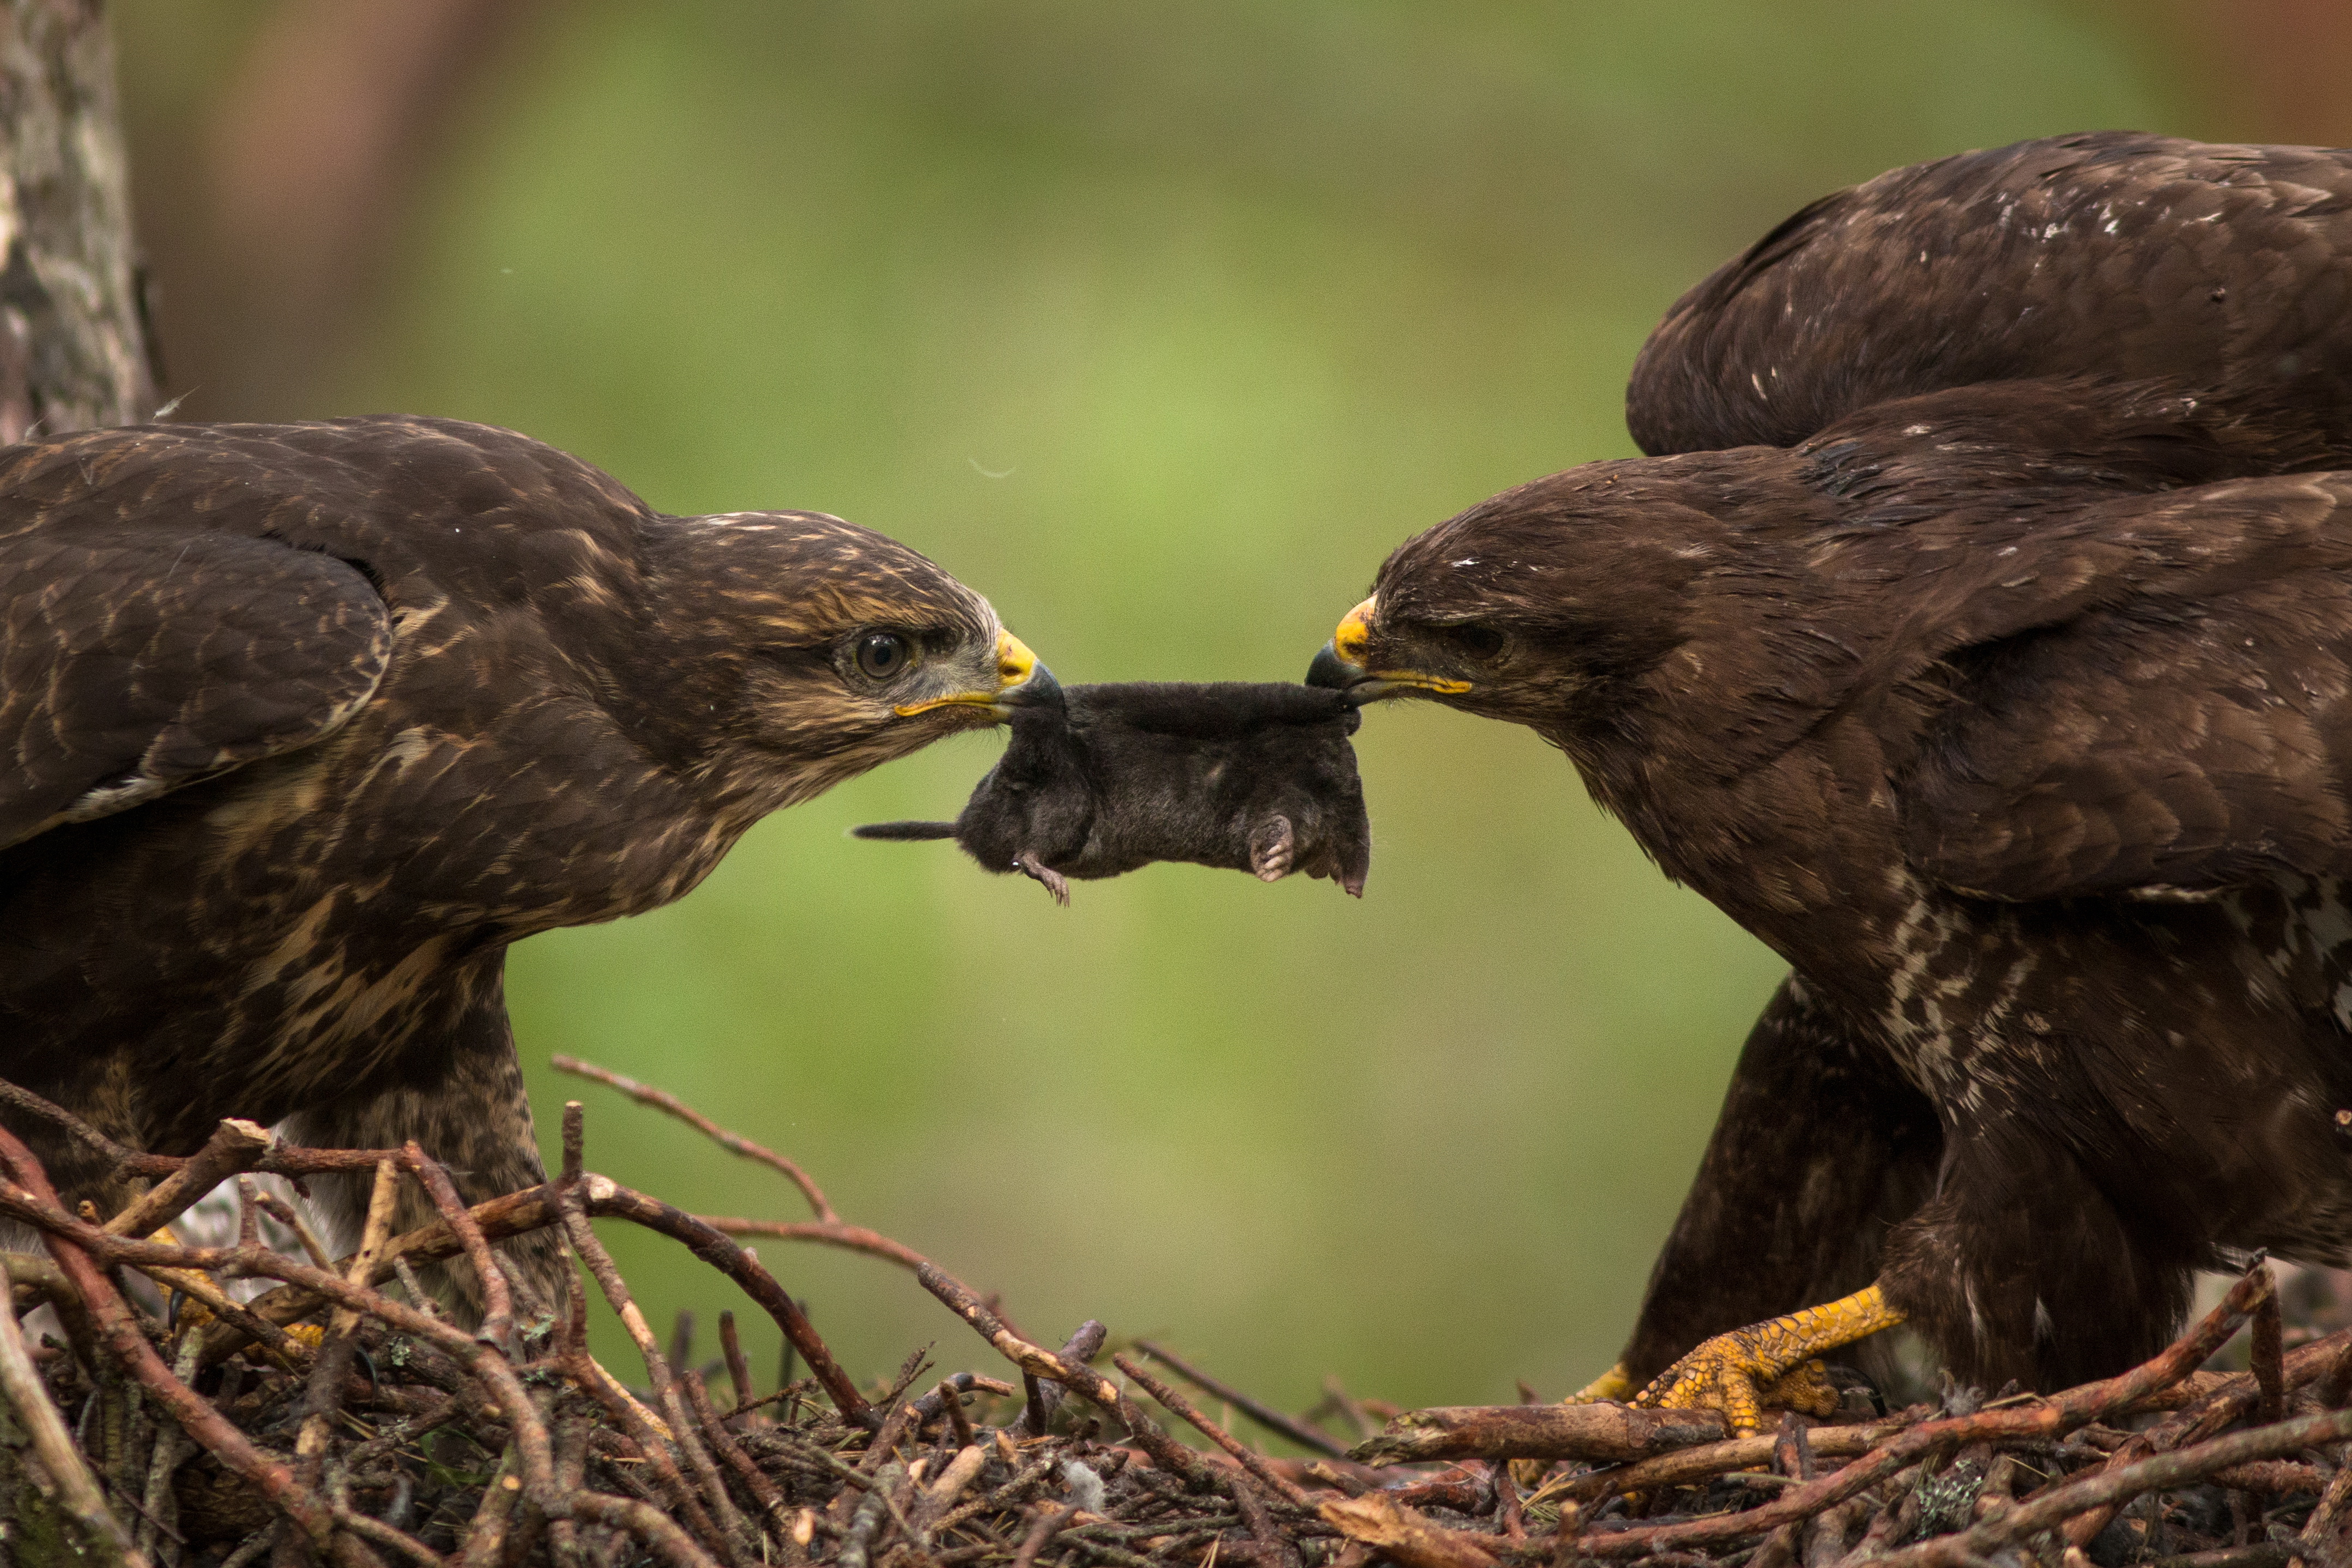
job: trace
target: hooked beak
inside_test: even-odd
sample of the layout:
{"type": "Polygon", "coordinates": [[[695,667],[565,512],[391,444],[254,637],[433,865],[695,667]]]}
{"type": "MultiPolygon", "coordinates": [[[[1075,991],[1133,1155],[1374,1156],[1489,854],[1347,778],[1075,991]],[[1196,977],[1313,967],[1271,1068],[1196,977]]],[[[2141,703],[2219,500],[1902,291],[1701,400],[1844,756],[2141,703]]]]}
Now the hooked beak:
{"type": "Polygon", "coordinates": [[[1063,690],[1050,670],[1037,660],[1032,650],[1007,631],[1000,630],[995,647],[997,678],[994,686],[894,707],[895,715],[905,718],[944,706],[965,706],[985,708],[999,722],[1010,720],[1015,708],[1023,706],[1063,706],[1063,690]]]}
{"type": "Polygon", "coordinates": [[[1370,669],[1366,657],[1377,609],[1377,596],[1360,602],[1342,618],[1331,641],[1314,658],[1306,677],[1305,685],[1339,690],[1357,705],[1416,690],[1440,695],[1456,695],[1472,690],[1472,683],[1408,669],[1370,669]]]}

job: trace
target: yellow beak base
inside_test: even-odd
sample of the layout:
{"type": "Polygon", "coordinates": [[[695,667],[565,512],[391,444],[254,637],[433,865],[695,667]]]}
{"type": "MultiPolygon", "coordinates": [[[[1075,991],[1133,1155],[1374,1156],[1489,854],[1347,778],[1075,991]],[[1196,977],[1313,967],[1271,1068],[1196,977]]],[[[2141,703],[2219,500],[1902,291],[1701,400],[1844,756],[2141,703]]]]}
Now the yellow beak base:
{"type": "Polygon", "coordinates": [[[992,688],[960,693],[917,703],[895,706],[893,712],[897,716],[908,717],[946,706],[961,706],[997,708],[1008,692],[1030,684],[1043,669],[1031,649],[1007,631],[1000,630],[996,643],[997,683],[992,688]]]}

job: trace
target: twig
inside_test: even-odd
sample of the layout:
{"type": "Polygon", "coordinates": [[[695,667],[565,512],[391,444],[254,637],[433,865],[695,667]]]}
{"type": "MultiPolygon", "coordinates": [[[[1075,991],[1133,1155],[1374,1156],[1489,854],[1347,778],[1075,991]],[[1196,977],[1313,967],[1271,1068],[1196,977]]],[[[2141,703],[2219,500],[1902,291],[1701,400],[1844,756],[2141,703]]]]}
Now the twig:
{"type": "Polygon", "coordinates": [[[608,1085],[645,1104],[657,1108],[687,1123],[730,1151],[775,1170],[795,1185],[821,1221],[833,1222],[839,1218],[815,1182],[795,1162],[721,1126],[671,1094],[604,1068],[565,1054],[555,1054],[549,1059],[555,1069],[608,1085]]]}
{"type": "Polygon", "coordinates": [[[1374,1465],[1462,1458],[1576,1459],[1612,1463],[1634,1461],[1702,1443],[1722,1443],[1727,1431],[1720,1416],[1710,1410],[1637,1408],[1612,1402],[1594,1404],[1438,1407],[1405,1412],[1382,1432],[1346,1451],[1346,1458],[1374,1465]]]}
{"type": "Polygon", "coordinates": [[[735,1412],[744,1412],[754,1398],[753,1385],[740,1343],[733,1312],[721,1311],[718,1321],[724,1362],[728,1372],[735,1412]]]}
{"type": "MultiPolygon", "coordinates": [[[[343,1307],[333,1313],[313,1364],[303,1402],[304,1412],[296,1444],[295,1480],[305,1489],[316,1488],[321,1472],[331,1427],[342,1406],[345,1385],[352,1364],[355,1334],[362,1318],[358,1312],[343,1307]]],[[[356,1282],[369,1277],[390,1233],[399,1174],[388,1160],[377,1166],[362,1231],[361,1245],[345,1277],[356,1282]]]]}
{"type": "Polygon", "coordinates": [[[27,1353],[12,1305],[0,1302],[0,1393],[29,1436],[33,1450],[56,1488],[65,1512],[75,1521],[79,1536],[100,1563],[127,1568],[147,1568],[147,1560],[135,1550],[130,1534],[111,1512],[27,1353]]]}
{"type": "Polygon", "coordinates": [[[1031,1568],[1047,1543],[1076,1517],[1079,1511],[1075,1504],[1066,1505],[1051,1505],[1040,1511],[1032,1527],[1024,1536],[1013,1556],[1012,1568],[1031,1568]]]}
{"type": "Polygon", "coordinates": [[[1202,1490],[1214,1486],[1213,1474],[1192,1451],[1167,1436],[1107,1378],[1082,1364],[1074,1366],[1012,1333],[971,1288],[926,1260],[917,1271],[925,1287],[968,1322],[1004,1356],[1024,1370],[1053,1378],[1118,1416],[1154,1463],[1202,1490]]]}
{"type": "Polygon", "coordinates": [[[1114,1354],[1113,1364],[1157,1402],[1201,1431],[1277,1495],[1299,1508],[1310,1509],[1314,1506],[1303,1490],[1273,1470],[1261,1457],[1209,1419],[1181,1395],[1145,1372],[1123,1354],[1114,1354]]]}
{"type": "Polygon", "coordinates": [[[561,1359],[575,1384],[588,1390],[625,1431],[668,1497],[674,1511],[683,1517],[694,1532],[723,1553],[730,1553],[729,1536],[718,1526],[642,1409],[600,1374],[587,1354],[585,1333],[586,1303],[583,1291],[575,1273],[570,1281],[570,1308],[561,1359]]]}
{"type": "Polygon", "coordinates": [[[1608,1531],[1590,1531],[1572,1538],[1575,1552],[1592,1556],[1637,1556],[1653,1551],[1741,1540],[1806,1518],[1853,1495],[1937,1448],[1998,1438],[2053,1437],[2135,1406],[2139,1399],[2180,1379],[2219,1348],[2272,1287],[2268,1274],[2259,1263],[2238,1281],[2217,1306],[2186,1334],[2156,1357],[2111,1380],[2087,1385],[2032,1406],[2003,1408],[1915,1426],[1853,1463],[1814,1481],[1790,1490],[1769,1503],[1745,1512],[1608,1531]]]}
{"type": "Polygon", "coordinates": [[[146,1236],[170,1223],[226,1178],[251,1168],[272,1145],[270,1133],[254,1123],[232,1118],[222,1121],[205,1145],[178,1169],[153,1186],[146,1194],[116,1215],[103,1227],[111,1233],[146,1236]]]}
{"type": "Polygon", "coordinates": [[[1319,1504],[1318,1514],[1351,1541],[1374,1547],[1402,1568],[1493,1568],[1495,1558],[1483,1538],[1466,1532],[1444,1529],[1386,1493],[1373,1492],[1360,1498],[1328,1500],[1319,1504]]]}
{"type": "Polygon", "coordinates": [[[867,1228],[835,1220],[791,1222],[740,1218],[698,1216],[712,1228],[729,1235],[813,1241],[866,1253],[915,1270],[925,1260],[923,1255],[892,1239],[867,1228]]]}
{"type": "Polygon", "coordinates": [[[728,1274],[776,1321],[845,1419],[873,1428],[879,1419],[836,1362],[801,1309],[770,1273],[730,1238],[684,1210],[591,1174],[583,1182],[589,1213],[625,1218],[683,1242],[698,1258],[728,1274]]]}
{"type": "MultiPolygon", "coordinates": [[[[281,1509],[315,1544],[324,1546],[331,1533],[331,1518],[298,1487],[286,1466],[268,1458],[205,1401],[171,1375],[137,1326],[114,1287],[84,1248],[89,1243],[68,1237],[77,1228],[101,1242],[111,1239],[103,1230],[70,1217],[61,1207],[42,1167],[13,1133],[0,1125],[0,1164],[5,1165],[16,1187],[59,1223],[44,1224],[45,1239],[74,1293],[89,1312],[102,1342],[178,1421],[184,1430],[281,1509]]],[[[126,1241],[118,1246],[152,1246],[126,1241]]]]}
{"type": "Polygon", "coordinates": [[[104,1155],[118,1170],[141,1158],[139,1152],[114,1141],[86,1121],[49,1101],[10,1082],[0,1079],[0,1102],[59,1127],[70,1136],[104,1155]]]}
{"type": "Polygon", "coordinates": [[[1315,1452],[1332,1458],[1348,1458],[1348,1448],[1328,1434],[1207,1375],[1151,1340],[1136,1341],[1136,1347],[1169,1366],[1173,1372],[1213,1396],[1227,1403],[1264,1427],[1315,1452]]]}
{"type": "MultiPolygon", "coordinates": [[[[1039,1385],[1034,1375],[1024,1372],[1024,1379],[1033,1435],[1043,1436],[1048,1429],[1053,1416],[1066,1392],[1060,1384],[1039,1385]]],[[[1108,1338],[1108,1328],[1098,1320],[1087,1319],[1081,1322],[1056,1353],[1059,1359],[1073,1365],[1091,1361],[1101,1350],[1108,1338]]]]}
{"type": "Polygon", "coordinates": [[[257,1183],[255,1198],[264,1211],[290,1231],[310,1262],[319,1267],[332,1268],[333,1261],[310,1222],[300,1210],[276,1193],[258,1187],[257,1183]]]}
{"type": "Polygon", "coordinates": [[[59,1207],[37,1162],[5,1128],[0,1128],[0,1159],[37,1186],[0,1181],[0,1210],[41,1228],[70,1283],[91,1308],[104,1340],[194,1437],[288,1512],[315,1540],[323,1540],[332,1514],[291,1488],[284,1467],[263,1458],[220,1415],[161,1366],[93,1261],[200,1269],[230,1268],[285,1281],[337,1305],[352,1307],[453,1355],[488,1388],[517,1443],[527,1493],[551,1518],[583,1515],[629,1531],[680,1567],[709,1568],[709,1560],[657,1511],[593,1492],[564,1494],[557,1491],[548,1434],[522,1384],[502,1354],[448,1324],[333,1273],[286,1259],[248,1239],[233,1249],[184,1248],[111,1236],[59,1207]]]}
{"type": "Polygon", "coordinates": [[[2257,1303],[2250,1324],[2250,1368],[2259,1389],[2259,1420],[2264,1424],[2275,1423],[2285,1416],[2285,1396],[2283,1369],[2283,1315],[2274,1290],[2257,1303]]]}
{"type": "Polygon", "coordinates": [[[679,1376],[689,1406],[702,1431],[728,1466],[752,1494],[763,1514],[782,1527],[789,1504],[785,1495],[751,1460],[720,1420],[709,1401],[704,1381],[698,1372],[687,1371],[679,1376]]]}
{"type": "MultiPolygon", "coordinates": [[[[1553,1483],[1545,1489],[1547,1495],[1587,1504],[1619,1493],[1639,1493],[1696,1483],[1721,1474],[1746,1469],[1772,1460],[1777,1437],[1760,1436],[1699,1445],[1553,1483]]],[[[1857,1458],[1906,1429],[1913,1423],[1898,1421],[1868,1426],[1817,1428],[1808,1434],[1811,1449],[1818,1458],[1857,1458]]]]}
{"type": "Polygon", "coordinates": [[[1889,1568],[1897,1565],[1964,1565],[2040,1531],[2054,1528],[2083,1509],[2194,1481],[2233,1465],[2274,1458],[2319,1443],[2338,1441],[2352,1436],[2352,1410],[2322,1413],[2236,1433],[2053,1489],[1958,1536],[1940,1537],[1884,1558],[1889,1568]]]}
{"type": "Polygon", "coordinates": [[[485,1343],[510,1351],[516,1348],[510,1297],[503,1273],[492,1255],[481,1229],[473,1219],[445,1167],[426,1155],[413,1139],[404,1148],[406,1166],[423,1185],[444,1221],[461,1244],[478,1281],[485,1309],[476,1336],[485,1343]]]}

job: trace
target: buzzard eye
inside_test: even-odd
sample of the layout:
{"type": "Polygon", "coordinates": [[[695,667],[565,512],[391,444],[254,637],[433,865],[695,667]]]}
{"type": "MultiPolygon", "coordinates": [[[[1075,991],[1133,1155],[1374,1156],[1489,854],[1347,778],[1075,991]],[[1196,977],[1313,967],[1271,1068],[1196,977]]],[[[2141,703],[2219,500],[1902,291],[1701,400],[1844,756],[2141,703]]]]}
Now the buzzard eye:
{"type": "Polygon", "coordinates": [[[1482,659],[1492,658],[1502,652],[1506,640],[1505,633],[1494,628],[1474,623],[1465,623],[1443,628],[1440,635],[1468,654],[1482,659]]]}
{"type": "Polygon", "coordinates": [[[891,679],[903,672],[910,662],[910,649],[906,638],[893,632],[870,632],[858,639],[856,650],[856,661],[860,673],[877,681],[891,679]]]}

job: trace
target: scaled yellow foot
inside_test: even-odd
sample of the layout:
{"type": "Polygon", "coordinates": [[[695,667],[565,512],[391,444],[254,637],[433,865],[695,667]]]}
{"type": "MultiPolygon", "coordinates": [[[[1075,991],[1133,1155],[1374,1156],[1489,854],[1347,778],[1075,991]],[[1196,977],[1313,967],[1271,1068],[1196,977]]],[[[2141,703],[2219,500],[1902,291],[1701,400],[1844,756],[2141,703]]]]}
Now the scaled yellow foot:
{"type": "Polygon", "coordinates": [[[1874,1285],[1843,1299],[1727,1333],[1703,1343],[1655,1378],[1632,1403],[1649,1407],[1715,1409],[1721,1413],[1736,1436],[1760,1433],[1763,1407],[1790,1408],[1818,1416],[1833,1414],[1840,1401],[1816,1353],[1842,1346],[1903,1322],[1903,1314],[1887,1304],[1879,1287],[1874,1285]]]}

